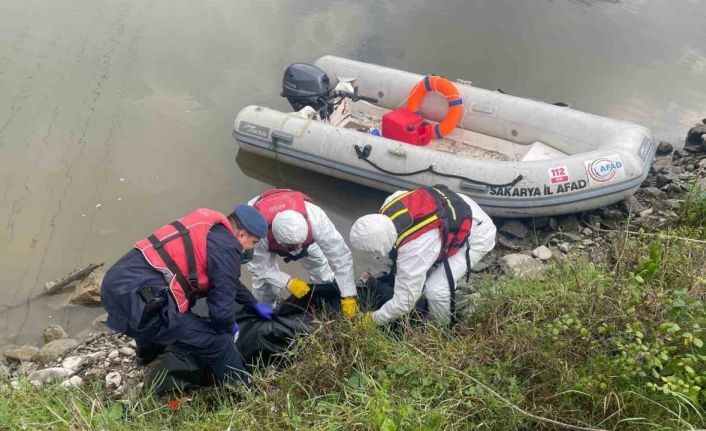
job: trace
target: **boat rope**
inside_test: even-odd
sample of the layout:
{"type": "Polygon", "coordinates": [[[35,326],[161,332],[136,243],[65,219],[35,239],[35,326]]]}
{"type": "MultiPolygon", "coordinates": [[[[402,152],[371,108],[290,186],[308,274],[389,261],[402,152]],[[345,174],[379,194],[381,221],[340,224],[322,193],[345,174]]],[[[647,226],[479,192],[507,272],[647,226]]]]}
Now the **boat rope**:
{"type": "Polygon", "coordinates": [[[508,183],[502,184],[494,184],[481,181],[458,175],[440,172],[435,169],[433,165],[429,165],[427,168],[409,172],[394,172],[381,167],[371,160],[369,158],[372,151],[371,145],[366,145],[362,148],[358,145],[354,145],[355,150],[358,158],[363,160],[378,170],[389,175],[400,176],[410,176],[427,172],[440,176],[450,178],[454,178],[474,184],[492,187],[510,187],[514,186],[523,179],[523,175],[518,175],[515,179],[508,183]]]}

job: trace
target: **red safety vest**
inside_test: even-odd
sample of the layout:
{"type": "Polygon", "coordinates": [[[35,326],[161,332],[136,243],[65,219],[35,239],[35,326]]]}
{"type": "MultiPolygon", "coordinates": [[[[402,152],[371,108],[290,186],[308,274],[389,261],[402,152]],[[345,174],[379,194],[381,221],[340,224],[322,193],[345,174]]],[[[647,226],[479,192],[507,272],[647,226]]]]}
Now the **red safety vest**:
{"type": "Polygon", "coordinates": [[[407,243],[432,230],[438,230],[442,236],[446,233],[444,248],[436,262],[440,262],[445,251],[446,257],[453,256],[463,246],[470,235],[472,224],[472,212],[470,207],[460,196],[443,185],[438,185],[428,188],[418,189],[402,194],[389,202],[378,211],[389,217],[394,223],[397,233],[397,239],[391,254],[394,260],[397,249],[407,243]]]}
{"type": "Polygon", "coordinates": [[[200,296],[204,296],[210,287],[207,266],[207,254],[206,247],[208,234],[213,225],[220,223],[230,232],[234,234],[233,227],[225,215],[213,210],[201,208],[174,222],[163,226],[148,237],[135,243],[134,247],[140,250],[147,261],[154,268],[163,273],[180,313],[186,312],[200,296]]]}
{"type": "Polygon", "coordinates": [[[286,262],[299,260],[304,257],[308,256],[307,248],[314,242],[311,225],[309,221],[305,205],[306,201],[314,203],[312,199],[303,193],[287,189],[271,189],[262,194],[257,200],[254,205],[263,215],[268,225],[268,230],[267,237],[270,251],[283,257],[286,262]],[[287,210],[292,210],[301,214],[306,221],[308,230],[307,236],[302,246],[302,251],[296,255],[291,255],[287,247],[277,242],[272,231],[272,224],[273,220],[277,214],[287,210]]]}

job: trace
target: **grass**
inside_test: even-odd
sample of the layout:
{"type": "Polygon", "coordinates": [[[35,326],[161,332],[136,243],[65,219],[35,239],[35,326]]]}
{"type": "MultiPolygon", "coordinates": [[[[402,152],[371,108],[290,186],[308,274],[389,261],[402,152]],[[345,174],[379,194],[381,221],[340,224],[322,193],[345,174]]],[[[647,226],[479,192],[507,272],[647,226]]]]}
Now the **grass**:
{"type": "Polygon", "coordinates": [[[177,410],[169,409],[166,398],[147,395],[122,401],[105,394],[98,384],[71,391],[57,386],[36,389],[24,381],[19,390],[3,389],[0,398],[0,429],[103,429],[108,430],[167,429],[224,430],[230,429],[397,430],[500,430],[561,429],[552,420],[578,427],[630,430],[706,428],[706,333],[706,313],[703,302],[706,297],[706,244],[677,238],[705,239],[706,203],[695,193],[687,199],[678,224],[661,228],[666,240],[648,236],[615,236],[606,261],[596,264],[577,256],[561,261],[540,278],[487,277],[477,282],[475,310],[465,322],[451,330],[422,325],[393,334],[364,323],[328,322],[313,336],[299,341],[288,355],[289,366],[280,370],[269,368],[257,372],[252,390],[209,390],[187,395],[177,410]]]}

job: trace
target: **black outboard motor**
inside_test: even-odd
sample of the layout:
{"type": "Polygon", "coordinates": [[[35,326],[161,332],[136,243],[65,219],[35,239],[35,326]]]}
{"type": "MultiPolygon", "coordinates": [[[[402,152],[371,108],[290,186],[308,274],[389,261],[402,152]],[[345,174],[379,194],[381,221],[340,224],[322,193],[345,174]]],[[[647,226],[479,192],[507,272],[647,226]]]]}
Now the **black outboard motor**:
{"type": "Polygon", "coordinates": [[[287,98],[290,104],[295,111],[299,111],[306,106],[310,106],[317,111],[322,119],[328,118],[333,111],[334,105],[332,102],[335,96],[331,87],[329,78],[323,70],[314,65],[302,63],[294,63],[287,67],[284,73],[282,84],[282,91],[281,96],[287,98]]]}

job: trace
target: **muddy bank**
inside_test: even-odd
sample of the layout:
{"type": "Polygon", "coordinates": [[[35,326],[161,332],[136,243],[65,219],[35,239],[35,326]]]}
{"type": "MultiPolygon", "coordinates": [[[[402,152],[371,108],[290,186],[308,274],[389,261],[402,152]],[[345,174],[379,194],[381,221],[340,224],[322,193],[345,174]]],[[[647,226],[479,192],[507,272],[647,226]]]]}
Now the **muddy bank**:
{"type": "MultiPolygon", "coordinates": [[[[689,132],[683,149],[674,151],[669,143],[663,142],[658,146],[656,159],[647,178],[635,195],[612,206],[582,213],[563,216],[528,219],[498,220],[497,247],[475,268],[473,278],[482,273],[499,274],[508,272],[526,276],[537,275],[555,263],[570,258],[575,254],[586,255],[596,263],[605,260],[608,242],[617,235],[628,235],[641,229],[648,234],[656,228],[667,226],[680,216],[679,211],[691,184],[695,184],[706,200],[706,118],[703,124],[696,125],[689,132]]],[[[104,314],[94,321],[92,327],[70,337],[60,326],[53,325],[46,328],[43,334],[44,346],[21,345],[0,346],[0,373],[8,376],[5,383],[17,388],[19,378],[24,377],[37,387],[57,380],[64,386],[72,387],[97,382],[116,397],[124,397],[143,389],[144,369],[135,363],[135,341],[106,329],[104,314]]],[[[48,291],[66,288],[72,290],[69,301],[73,304],[98,304],[100,300],[99,291],[102,273],[93,268],[86,272],[78,271],[54,283],[47,283],[48,291]]],[[[463,285],[459,288],[472,297],[473,280],[467,285],[463,285]]]]}

